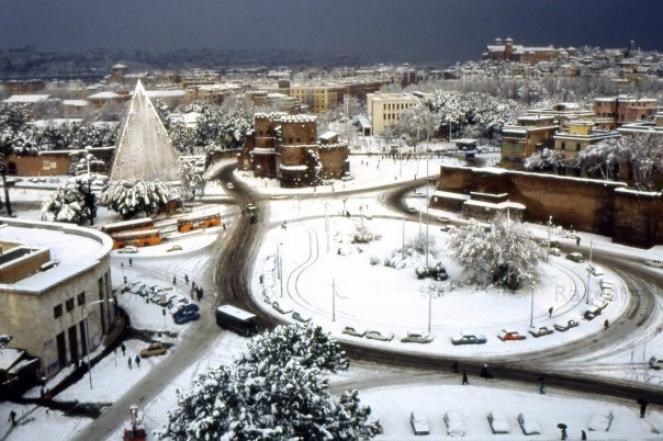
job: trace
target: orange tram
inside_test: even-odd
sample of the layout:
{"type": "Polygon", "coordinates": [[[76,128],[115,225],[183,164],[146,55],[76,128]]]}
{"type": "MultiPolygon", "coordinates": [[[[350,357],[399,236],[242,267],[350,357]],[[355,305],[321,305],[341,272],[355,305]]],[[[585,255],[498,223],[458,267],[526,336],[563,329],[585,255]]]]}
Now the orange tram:
{"type": "Polygon", "coordinates": [[[177,227],[178,231],[183,233],[198,229],[202,229],[221,225],[221,217],[219,213],[211,213],[213,214],[197,215],[190,215],[177,219],[177,227]]]}
{"type": "Polygon", "coordinates": [[[157,245],[161,243],[161,237],[159,229],[155,228],[149,228],[151,229],[136,230],[111,234],[111,238],[113,239],[113,249],[123,248],[127,246],[143,247],[148,246],[157,245]]]}

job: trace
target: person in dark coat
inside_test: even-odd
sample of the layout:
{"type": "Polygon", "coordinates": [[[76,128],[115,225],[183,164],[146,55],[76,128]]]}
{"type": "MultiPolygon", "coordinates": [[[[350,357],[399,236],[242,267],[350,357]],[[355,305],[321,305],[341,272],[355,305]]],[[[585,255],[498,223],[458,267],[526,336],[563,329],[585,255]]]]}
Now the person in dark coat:
{"type": "Polygon", "coordinates": [[[121,346],[121,348],[123,356],[127,355],[126,354],[126,347],[124,343],[122,343],[121,346]]]}
{"type": "Polygon", "coordinates": [[[466,372],[464,371],[463,370],[462,379],[462,385],[469,385],[468,377],[466,372]]]}
{"type": "Polygon", "coordinates": [[[140,361],[141,359],[139,355],[137,354],[135,357],[135,363],[138,368],[140,368],[140,361]]]}
{"type": "Polygon", "coordinates": [[[15,427],[16,425],[16,412],[12,409],[9,415],[9,420],[11,423],[12,427],[15,427]]]}
{"type": "Polygon", "coordinates": [[[583,430],[581,430],[581,440],[587,441],[585,440],[587,440],[587,436],[585,431],[583,430]]]}
{"type": "Polygon", "coordinates": [[[638,402],[640,405],[640,418],[644,418],[645,416],[648,404],[649,403],[645,400],[639,400],[638,402]]]}
{"type": "Polygon", "coordinates": [[[132,369],[132,359],[130,355],[128,358],[128,365],[129,369],[132,369]]]}

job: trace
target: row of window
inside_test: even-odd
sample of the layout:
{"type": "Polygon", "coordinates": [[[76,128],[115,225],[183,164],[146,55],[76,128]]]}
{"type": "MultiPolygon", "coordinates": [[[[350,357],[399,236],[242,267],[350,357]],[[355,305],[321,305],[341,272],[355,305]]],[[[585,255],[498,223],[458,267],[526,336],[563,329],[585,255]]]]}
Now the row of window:
{"type": "MultiPolygon", "coordinates": [[[[560,147],[562,151],[563,150],[567,150],[567,148],[566,142],[562,142],[560,147]]],[[[575,147],[575,151],[580,151],[581,149],[581,143],[576,143],[575,147]]],[[[573,146],[570,142],[569,148],[568,150],[572,150],[573,148],[573,146]]]]}
{"type": "Polygon", "coordinates": [[[398,113],[388,113],[384,115],[384,120],[387,121],[396,121],[400,119],[400,114],[398,113]]]}
{"type": "MultiPolygon", "coordinates": [[[[66,300],[64,304],[64,308],[66,309],[66,312],[71,312],[75,307],[75,300],[72,296],[72,298],[66,300]]],[[[53,308],[53,312],[54,318],[60,318],[63,314],[63,304],[58,304],[53,308]]],[[[76,296],[76,301],[79,307],[85,304],[86,300],[85,291],[76,296]]]]}
{"type": "Polygon", "coordinates": [[[412,103],[387,103],[383,104],[383,111],[392,110],[401,110],[413,107],[416,104],[412,103]]]}

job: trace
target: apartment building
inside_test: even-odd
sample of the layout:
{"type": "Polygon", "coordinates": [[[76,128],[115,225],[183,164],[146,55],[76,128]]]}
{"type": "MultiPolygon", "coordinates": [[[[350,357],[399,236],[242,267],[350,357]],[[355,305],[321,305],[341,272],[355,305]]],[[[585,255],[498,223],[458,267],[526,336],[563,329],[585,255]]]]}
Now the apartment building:
{"type": "Polygon", "coordinates": [[[593,121],[579,120],[568,122],[568,127],[563,131],[558,132],[554,136],[554,146],[555,150],[563,155],[567,160],[574,159],[578,154],[589,146],[608,139],[621,137],[620,133],[616,131],[597,128],[593,121]]]}
{"type": "Polygon", "coordinates": [[[595,99],[593,104],[594,120],[597,126],[606,130],[614,130],[619,126],[624,124],[653,119],[657,111],[657,100],[654,98],[637,98],[626,95],[621,95],[613,97],[600,97],[595,99]]]}
{"type": "Polygon", "coordinates": [[[410,94],[401,92],[397,93],[390,93],[376,92],[367,95],[367,112],[372,124],[372,131],[373,135],[381,135],[389,128],[396,124],[403,112],[418,105],[419,101],[416,97],[410,94]]]}
{"type": "Polygon", "coordinates": [[[521,165],[524,159],[545,148],[552,148],[554,144],[553,136],[560,127],[555,121],[555,116],[551,115],[530,115],[532,114],[519,117],[516,124],[506,124],[502,129],[502,133],[503,137],[501,146],[502,160],[505,166],[512,166],[517,167],[521,165]]]}

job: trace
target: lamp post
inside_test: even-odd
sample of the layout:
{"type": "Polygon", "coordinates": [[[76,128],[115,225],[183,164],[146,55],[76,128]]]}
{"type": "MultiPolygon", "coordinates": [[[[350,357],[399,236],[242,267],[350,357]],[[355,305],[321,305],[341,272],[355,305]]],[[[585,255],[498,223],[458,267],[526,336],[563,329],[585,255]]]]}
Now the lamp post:
{"type": "Polygon", "coordinates": [[[531,329],[534,325],[533,321],[534,303],[534,292],[535,284],[532,280],[530,288],[530,323],[529,325],[531,329]]]}
{"type": "Polygon", "coordinates": [[[101,303],[107,302],[114,303],[114,299],[102,299],[89,303],[83,304],[84,324],[85,337],[86,347],[86,352],[88,372],[89,377],[90,389],[93,389],[93,384],[91,372],[92,369],[90,361],[90,349],[91,351],[89,336],[88,313],[88,306],[101,303]]]}

